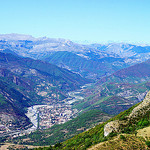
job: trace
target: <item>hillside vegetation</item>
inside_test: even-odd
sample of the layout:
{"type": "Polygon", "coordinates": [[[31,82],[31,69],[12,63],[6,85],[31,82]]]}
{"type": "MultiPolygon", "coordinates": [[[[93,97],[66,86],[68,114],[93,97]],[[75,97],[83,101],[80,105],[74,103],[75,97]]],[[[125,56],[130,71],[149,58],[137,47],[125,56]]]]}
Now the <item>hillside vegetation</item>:
{"type": "Polygon", "coordinates": [[[110,140],[109,141],[103,142],[94,146],[93,147],[88,149],[89,150],[121,150],[119,149],[128,150],[134,150],[132,149],[139,150],[147,150],[145,149],[149,150],[150,148],[146,143],[145,139],[142,137],[135,136],[134,134],[121,134],[117,136],[116,136],[110,140]]]}
{"type": "Polygon", "coordinates": [[[16,56],[15,56],[11,54],[0,53],[1,57],[0,58],[0,66],[1,64],[0,73],[1,79],[10,84],[18,91],[18,90],[27,97],[28,97],[33,100],[31,104],[43,103],[41,102],[51,103],[51,102],[55,103],[60,100],[60,101],[66,97],[66,92],[77,89],[78,88],[82,85],[83,85],[91,81],[81,77],[81,76],[71,72],[65,69],[63,69],[51,64],[43,62],[39,60],[35,60],[28,58],[24,58],[16,56]]]}
{"type": "Polygon", "coordinates": [[[139,84],[121,83],[110,82],[106,82],[106,83],[92,87],[85,90],[81,93],[84,95],[85,99],[73,103],[73,107],[84,111],[95,109],[97,109],[109,114],[114,115],[116,115],[121,112],[140,102],[144,97],[149,89],[149,82],[144,82],[139,84]]]}
{"type": "MultiPolygon", "coordinates": [[[[137,135],[137,130],[145,127],[150,126],[150,91],[142,102],[138,104],[133,106],[127,110],[123,112],[102,124],[98,125],[91,129],[87,131],[73,137],[73,138],[66,141],[65,142],[56,144],[54,147],[44,148],[47,149],[61,149],[72,150],[74,149],[79,150],[77,149],[83,150],[88,148],[101,142],[108,141],[109,143],[107,148],[109,148],[112,142],[109,140],[112,140],[114,136],[119,135],[119,136],[122,140],[122,141],[127,139],[128,140],[124,143],[123,143],[127,150],[128,149],[128,147],[127,143],[133,144],[135,144],[130,147],[129,148],[140,146],[141,148],[144,147],[148,148],[148,140],[150,139],[144,139],[140,142],[136,144],[135,141],[139,142],[140,138],[137,138],[131,141],[132,137],[133,138],[132,134],[137,135]],[[104,136],[105,128],[113,122],[119,122],[119,124],[118,126],[114,126],[114,124],[112,124],[112,128],[109,126],[111,130],[107,136],[104,136]],[[131,136],[125,135],[126,136],[120,135],[121,133],[127,134],[131,134],[131,136]],[[146,142],[145,144],[143,143],[146,142]],[[118,127],[119,125],[119,129],[118,127]]],[[[114,146],[116,145],[116,149],[119,144],[120,144],[119,142],[117,146],[116,144],[113,144],[114,146]]],[[[115,149],[115,147],[112,148],[115,149]]]]}

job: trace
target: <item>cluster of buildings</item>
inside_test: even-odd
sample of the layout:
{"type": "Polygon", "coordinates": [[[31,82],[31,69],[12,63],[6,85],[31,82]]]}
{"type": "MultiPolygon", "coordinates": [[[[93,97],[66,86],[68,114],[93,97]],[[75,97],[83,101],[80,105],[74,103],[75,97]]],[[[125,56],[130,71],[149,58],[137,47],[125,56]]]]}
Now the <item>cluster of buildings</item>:
{"type": "Polygon", "coordinates": [[[50,105],[49,107],[49,105],[41,107],[38,108],[39,117],[38,122],[39,120],[39,128],[44,129],[50,128],[52,126],[56,124],[62,124],[70,120],[78,113],[77,109],[72,109],[70,105],[62,104],[57,104],[55,105],[50,105]]]}

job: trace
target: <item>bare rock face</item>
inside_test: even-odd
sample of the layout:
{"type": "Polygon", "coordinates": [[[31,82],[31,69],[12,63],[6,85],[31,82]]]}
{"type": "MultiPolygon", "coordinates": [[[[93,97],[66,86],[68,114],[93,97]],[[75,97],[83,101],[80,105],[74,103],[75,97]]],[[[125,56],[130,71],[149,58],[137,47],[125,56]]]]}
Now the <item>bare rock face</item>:
{"type": "Polygon", "coordinates": [[[143,100],[147,93],[147,90],[146,92],[139,94],[137,97],[140,103],[142,100],[143,100]]]}
{"type": "Polygon", "coordinates": [[[146,113],[150,111],[150,92],[148,92],[148,93],[143,101],[143,102],[133,109],[129,116],[127,116],[127,121],[125,122],[117,120],[113,121],[112,121],[108,123],[104,126],[104,136],[108,136],[110,133],[114,132],[118,132],[122,129],[119,128],[124,124],[124,125],[128,124],[129,121],[135,120],[139,118],[144,116],[146,113]]]}
{"type": "Polygon", "coordinates": [[[119,130],[120,124],[118,120],[114,120],[116,121],[112,121],[108,123],[104,126],[104,136],[108,136],[111,132],[119,132],[119,130]]]}
{"type": "Polygon", "coordinates": [[[145,98],[142,103],[138,105],[138,106],[134,108],[129,116],[129,120],[131,120],[137,118],[138,118],[145,115],[149,110],[150,112],[150,92],[148,92],[145,98]]]}

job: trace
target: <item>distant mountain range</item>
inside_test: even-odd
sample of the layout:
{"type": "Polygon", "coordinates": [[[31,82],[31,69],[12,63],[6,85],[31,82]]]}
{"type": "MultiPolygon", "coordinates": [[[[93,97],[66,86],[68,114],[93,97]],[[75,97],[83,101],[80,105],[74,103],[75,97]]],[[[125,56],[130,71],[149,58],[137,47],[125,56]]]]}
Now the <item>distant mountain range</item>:
{"type": "MultiPolygon", "coordinates": [[[[46,61],[56,65],[60,67],[68,69],[72,71],[80,74],[81,76],[94,79],[98,79],[100,77],[110,75],[108,74],[112,73],[120,68],[127,66],[124,64],[124,60],[122,58],[118,58],[108,57],[100,59],[87,59],[85,56],[85,58],[80,55],[75,54],[72,52],[63,51],[59,51],[52,54],[52,55],[44,59],[46,61]],[[121,64],[121,66],[116,66],[112,64],[117,62],[121,64]]],[[[94,57],[93,55],[92,57],[94,57]]]]}
{"type": "Polygon", "coordinates": [[[0,50],[2,51],[14,53],[21,56],[44,60],[65,68],[69,69],[74,72],[78,73],[84,77],[92,78],[93,79],[98,79],[107,76],[120,69],[128,67],[137,63],[143,62],[150,58],[150,46],[138,46],[130,44],[118,43],[112,43],[104,45],[100,44],[94,44],[86,45],[74,43],[72,41],[63,39],[56,39],[44,37],[42,38],[35,38],[29,35],[11,34],[5,35],[0,35],[0,50]],[[60,60],[56,59],[60,56],[60,60]],[[75,59],[75,62],[71,61],[75,59]],[[76,66],[73,65],[76,63],[76,66]]]}
{"type": "Polygon", "coordinates": [[[107,81],[107,82],[112,81],[110,82],[114,81],[128,83],[140,83],[145,81],[149,81],[150,79],[150,59],[146,61],[145,62],[134,65],[127,68],[122,69],[118,71],[117,71],[111,75],[100,80],[97,84],[107,81]]]}

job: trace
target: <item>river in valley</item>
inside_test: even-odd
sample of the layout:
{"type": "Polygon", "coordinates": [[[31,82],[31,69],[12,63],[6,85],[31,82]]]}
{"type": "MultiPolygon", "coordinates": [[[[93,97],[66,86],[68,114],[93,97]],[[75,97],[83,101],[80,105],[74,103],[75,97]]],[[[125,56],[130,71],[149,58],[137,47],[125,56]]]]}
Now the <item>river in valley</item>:
{"type": "MultiPolygon", "coordinates": [[[[28,108],[26,115],[30,120],[33,125],[32,127],[27,129],[28,130],[12,131],[11,133],[7,133],[7,135],[10,135],[14,137],[20,136],[31,133],[32,132],[36,130],[37,130],[38,126],[39,123],[37,122],[39,121],[38,118],[39,109],[47,109],[45,108],[57,110],[63,109],[64,112],[61,112],[61,116],[62,115],[65,114],[66,117],[67,115],[67,119],[63,120],[59,123],[59,122],[55,124],[58,124],[64,123],[70,120],[71,120],[71,119],[74,114],[75,117],[78,113],[78,110],[72,110],[72,106],[71,104],[77,101],[83,100],[85,98],[79,94],[86,88],[92,84],[87,84],[83,86],[79,89],[75,91],[68,92],[68,98],[64,99],[63,102],[64,102],[63,104],[47,105],[35,105],[28,108]]],[[[57,116],[60,112],[55,112],[57,116]]],[[[45,110],[42,112],[46,112],[45,110]]],[[[55,115],[55,114],[51,114],[54,115],[55,115]]],[[[49,127],[51,127],[50,125],[49,127]]]]}
{"type": "MultiPolygon", "coordinates": [[[[31,121],[33,125],[30,129],[31,130],[27,130],[30,132],[36,130],[38,126],[38,121],[37,116],[39,112],[39,108],[43,109],[45,112],[46,108],[48,107],[52,107],[49,109],[53,109],[55,108],[57,110],[61,109],[63,106],[63,110],[64,110],[66,106],[66,111],[64,111],[65,115],[68,115],[68,118],[71,117],[69,118],[73,117],[70,115],[75,115],[76,113],[77,115],[78,111],[77,109],[69,113],[68,111],[67,113],[67,109],[69,111],[68,109],[72,107],[72,105],[71,104],[77,101],[83,100],[84,98],[85,97],[81,96],[81,92],[86,88],[92,85],[90,84],[86,84],[86,85],[79,87],[81,88],[75,91],[68,92],[68,98],[64,99],[64,104],[46,105],[35,105],[28,108],[27,116],[31,121]],[[74,111],[76,112],[75,113],[75,114],[74,113],[74,111]],[[44,109],[45,106],[45,110],[44,109]]],[[[69,120],[71,119],[69,119],[61,122],[63,123],[69,120]]],[[[55,114],[61,113],[59,112],[55,114]]],[[[61,112],[62,114],[64,113],[62,112],[61,112]]],[[[61,123],[57,123],[60,124],[61,124],[61,123]]],[[[48,112],[48,109],[47,110],[48,112]]]]}

